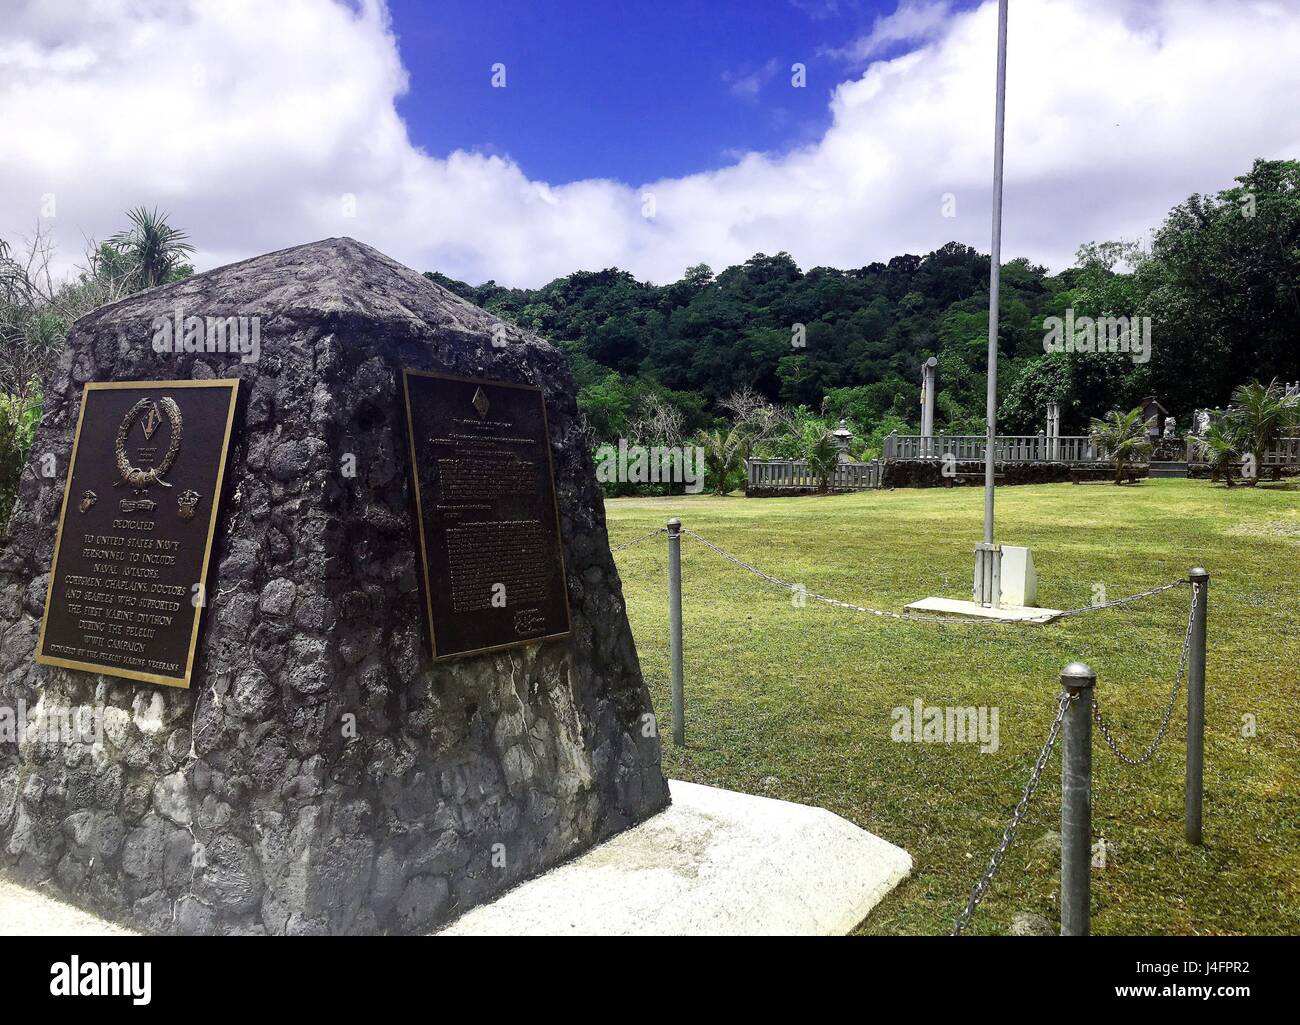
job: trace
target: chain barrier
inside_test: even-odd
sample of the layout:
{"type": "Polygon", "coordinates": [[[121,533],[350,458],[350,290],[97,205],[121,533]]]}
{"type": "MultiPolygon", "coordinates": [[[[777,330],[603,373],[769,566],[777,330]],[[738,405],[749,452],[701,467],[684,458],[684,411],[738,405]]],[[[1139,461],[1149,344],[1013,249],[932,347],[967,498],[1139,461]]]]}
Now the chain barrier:
{"type": "Polygon", "coordinates": [[[1054,619],[1060,619],[1088,612],[1118,607],[1140,600],[1189,583],[1188,578],[1180,578],[1141,592],[1108,602],[1100,603],[1060,612],[1054,619]]]}
{"type": "MultiPolygon", "coordinates": [[[[1194,627],[1199,585],[1186,578],[1179,578],[1167,583],[1111,601],[1059,612],[1054,619],[1124,606],[1190,583],[1193,593],[1186,629],[1171,693],[1155,736],[1139,756],[1129,756],[1122,751],[1094,696],[1092,714],[1101,735],[1116,757],[1125,764],[1136,766],[1148,762],[1161,745],[1168,731],[1187,668],[1194,627]]],[[[950,935],[955,936],[968,926],[975,911],[983,900],[1039,788],[1043,772],[1057,743],[1069,705],[1078,695],[1064,690],[1058,699],[1055,713],[1045,742],[1034,765],[1022,795],[985,870],[976,883],[963,910],[955,920],[950,935]]],[[[827,605],[888,619],[953,625],[988,624],[1007,624],[1021,621],[1007,618],[978,619],[900,613],[863,606],[822,595],[766,572],[732,554],[694,531],[683,527],[679,533],[689,536],[725,560],[769,583],[827,605]]],[[[612,553],[668,532],[660,528],[611,548],[612,553]]]]}
{"type": "Polygon", "coordinates": [[[611,554],[618,551],[634,546],[659,535],[666,533],[666,528],[659,528],[643,535],[617,545],[610,548],[611,554]]]}
{"type": "MultiPolygon", "coordinates": [[[[724,559],[772,584],[797,593],[802,593],[804,597],[829,605],[879,617],[902,621],[921,622],[944,625],[1001,625],[1024,622],[1013,618],[981,618],[954,616],[935,616],[910,613],[901,613],[858,605],[822,595],[768,573],[728,552],[690,529],[683,527],[680,533],[691,537],[724,559]]],[[[1106,603],[1087,606],[1062,612],[1052,619],[1058,619],[1083,613],[1122,606],[1188,583],[1187,578],[1179,578],[1168,583],[1106,603]]]]}
{"type": "Polygon", "coordinates": [[[1102,715],[1099,704],[1094,695],[1093,718],[1103,739],[1116,757],[1122,762],[1130,766],[1139,766],[1149,761],[1161,745],[1169,727],[1183,680],[1189,655],[1194,625],[1198,584],[1193,584],[1193,598],[1186,631],[1180,655],[1174,683],[1160,724],[1154,737],[1139,756],[1129,756],[1123,752],[1114,736],[1110,725],[1102,715]]]}
{"type": "Polygon", "coordinates": [[[1044,745],[1033,768],[1022,796],[1015,808],[999,845],[993,853],[986,869],[973,888],[965,908],[955,921],[950,936],[956,936],[968,925],[974,912],[985,896],[989,886],[1014,838],[1021,823],[1039,786],[1042,774],[1057,741],[1070,702],[1075,699],[1075,695],[1064,690],[1058,697],[1056,712],[1044,745]]]}

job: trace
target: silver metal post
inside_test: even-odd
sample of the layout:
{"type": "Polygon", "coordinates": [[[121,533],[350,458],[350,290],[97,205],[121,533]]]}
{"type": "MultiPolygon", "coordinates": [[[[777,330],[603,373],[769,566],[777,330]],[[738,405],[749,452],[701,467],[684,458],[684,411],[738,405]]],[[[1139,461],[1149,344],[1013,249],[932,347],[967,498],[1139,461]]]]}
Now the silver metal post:
{"type": "Polygon", "coordinates": [[[1062,759],[1061,836],[1061,936],[1089,935],[1091,849],[1091,785],[1092,711],[1096,674],[1087,664],[1075,662],[1064,667],[1061,676],[1062,689],[1075,696],[1065,713],[1062,759]]]}
{"type": "Polygon", "coordinates": [[[984,545],[993,545],[993,440],[997,433],[997,292],[1001,281],[1002,261],[1002,137],[1005,133],[1006,117],[1006,0],[997,0],[997,103],[993,133],[993,251],[989,256],[988,279],[988,391],[985,413],[988,423],[988,443],[984,452],[984,545]]]}
{"type": "Polygon", "coordinates": [[[672,517],[667,523],[670,642],[672,685],[673,739],[678,748],[685,745],[685,735],[683,664],[683,645],[681,581],[680,542],[681,520],[672,517]]]}
{"type": "Polygon", "coordinates": [[[1201,845],[1202,836],[1206,646],[1209,574],[1204,568],[1196,567],[1188,574],[1194,588],[1192,633],[1188,669],[1188,717],[1186,759],[1185,805],[1185,838],[1189,843],[1201,845]]]}

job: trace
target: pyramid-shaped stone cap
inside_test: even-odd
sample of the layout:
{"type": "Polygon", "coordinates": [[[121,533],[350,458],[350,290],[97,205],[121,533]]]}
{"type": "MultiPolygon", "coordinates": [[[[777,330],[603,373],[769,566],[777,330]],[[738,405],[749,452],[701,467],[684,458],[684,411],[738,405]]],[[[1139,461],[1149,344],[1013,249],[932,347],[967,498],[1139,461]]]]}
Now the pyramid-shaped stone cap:
{"type": "Polygon", "coordinates": [[[521,341],[527,334],[494,317],[421,274],[368,245],[346,236],[327,239],[261,255],[141,292],[92,313],[78,321],[77,328],[88,330],[128,324],[142,317],[172,316],[177,306],[200,315],[270,314],[292,316],[356,316],[386,322],[414,321],[468,334],[486,335],[496,327],[521,341]]]}

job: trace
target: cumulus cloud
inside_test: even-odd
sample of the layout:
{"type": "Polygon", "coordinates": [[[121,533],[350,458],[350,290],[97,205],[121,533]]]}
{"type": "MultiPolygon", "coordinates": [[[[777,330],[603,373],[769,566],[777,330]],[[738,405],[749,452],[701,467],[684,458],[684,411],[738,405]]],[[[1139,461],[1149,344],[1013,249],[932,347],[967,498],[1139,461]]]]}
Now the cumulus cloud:
{"type": "MultiPolygon", "coordinates": [[[[54,199],[52,226],[66,259],[79,251],[83,235],[102,237],[121,225],[124,207],[157,203],[194,237],[200,269],[321,237],[352,234],[418,269],[435,269],[469,280],[535,285],[572,270],[619,266],[656,281],[672,280],[695,261],[721,267],[762,251],[789,250],[802,265],[858,266],[906,251],[923,252],[952,239],[988,248],[996,3],[926,21],[936,4],[909,3],[854,44],[867,57],[902,41],[913,48],[846,76],[830,97],[831,124],[817,142],[782,154],[743,154],[711,172],[647,182],[531,180],[507,155],[425,152],[412,142],[394,105],[407,81],[386,11],[377,0],[348,5],[327,0],[283,0],[274,4],[209,0],[44,0],[9,13],[0,53],[0,238],[20,236],[54,199]],[[654,218],[643,217],[646,193],[654,196],[654,218]]],[[[1292,116],[1300,85],[1300,0],[1016,0],[1010,17],[1004,253],[1064,268],[1082,240],[1139,236],[1189,193],[1223,188],[1255,158],[1300,156],[1300,123],[1292,116]]]]}

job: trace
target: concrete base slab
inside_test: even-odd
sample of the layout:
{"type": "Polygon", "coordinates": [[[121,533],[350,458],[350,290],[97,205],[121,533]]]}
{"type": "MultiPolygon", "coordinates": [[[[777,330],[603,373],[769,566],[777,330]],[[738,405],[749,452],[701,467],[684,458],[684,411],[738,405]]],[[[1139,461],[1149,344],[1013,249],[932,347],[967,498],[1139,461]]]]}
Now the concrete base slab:
{"type": "MultiPolygon", "coordinates": [[[[907,852],[823,809],[671,780],[672,804],[667,810],[561,866],[460,917],[440,935],[840,935],[848,932],[913,869],[907,852]]],[[[127,936],[133,933],[65,903],[0,877],[0,936],[127,936]]]]}
{"type": "Polygon", "coordinates": [[[73,936],[78,937],[135,935],[131,931],[112,924],[73,906],[54,899],[39,891],[25,888],[0,876],[0,936],[73,936]]]}
{"type": "Polygon", "coordinates": [[[826,810],[679,781],[670,781],[672,805],[661,813],[567,863],[517,887],[491,903],[468,911],[439,935],[842,935],[853,929],[884,896],[912,871],[912,859],[906,852],[826,810]]]}
{"type": "Polygon", "coordinates": [[[1061,610],[1024,606],[1013,606],[1005,605],[994,608],[985,607],[972,601],[935,597],[928,597],[908,605],[905,609],[933,613],[964,615],[976,618],[1013,620],[1019,622],[1044,624],[1061,615],[1061,610]]]}

